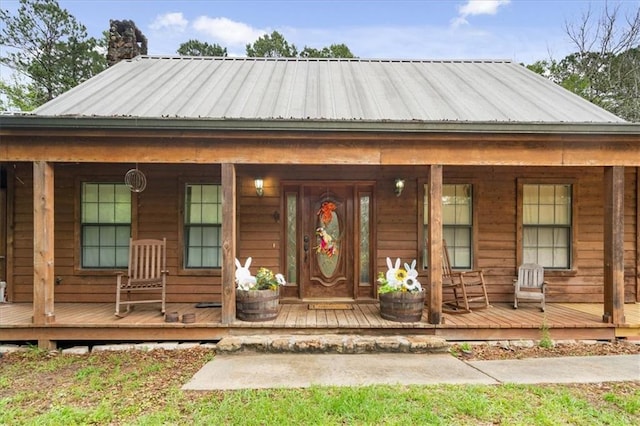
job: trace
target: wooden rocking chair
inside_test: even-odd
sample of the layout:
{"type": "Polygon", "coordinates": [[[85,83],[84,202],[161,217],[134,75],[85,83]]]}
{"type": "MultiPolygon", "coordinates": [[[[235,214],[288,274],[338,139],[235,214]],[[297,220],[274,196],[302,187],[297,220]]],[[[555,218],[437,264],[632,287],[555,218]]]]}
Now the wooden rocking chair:
{"type": "Polygon", "coordinates": [[[132,305],[146,303],[161,303],[161,313],[165,314],[166,284],[166,277],[168,273],[166,269],[166,237],[161,240],[149,239],[134,240],[130,239],[128,273],[119,272],[117,276],[117,286],[115,315],[119,317],[123,316],[120,311],[121,305],[127,305],[126,314],[130,312],[132,305]],[[143,292],[159,294],[161,298],[151,298],[130,300],[132,292],[143,292]],[[121,301],[122,293],[126,293],[126,301],[121,301]]]}
{"type": "Polygon", "coordinates": [[[482,270],[460,271],[454,271],[451,266],[447,245],[443,240],[443,259],[442,263],[443,267],[442,275],[443,287],[443,312],[448,313],[469,313],[473,309],[483,309],[490,306],[487,292],[482,270]],[[449,292],[449,299],[444,295],[445,290],[449,292]]]}
{"type": "Polygon", "coordinates": [[[518,278],[514,280],[515,291],[514,294],[514,309],[518,309],[518,301],[523,299],[528,301],[541,302],[540,308],[543,313],[545,310],[545,298],[547,283],[544,279],[544,268],[537,264],[527,263],[521,265],[518,270],[518,278]]]}

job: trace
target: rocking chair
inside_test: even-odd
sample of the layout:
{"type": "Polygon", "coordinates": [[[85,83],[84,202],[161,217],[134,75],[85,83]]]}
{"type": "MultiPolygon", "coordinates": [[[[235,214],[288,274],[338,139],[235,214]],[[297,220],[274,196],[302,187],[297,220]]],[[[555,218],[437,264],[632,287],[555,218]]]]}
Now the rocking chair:
{"type": "Polygon", "coordinates": [[[443,269],[442,274],[443,288],[443,292],[449,290],[449,299],[443,294],[443,312],[448,313],[467,313],[472,312],[472,309],[483,309],[490,306],[487,292],[482,270],[460,271],[454,271],[451,266],[447,245],[443,240],[443,269]]]}
{"type": "Polygon", "coordinates": [[[117,286],[115,315],[119,317],[123,316],[120,311],[121,305],[127,305],[126,314],[128,314],[134,304],[153,303],[161,303],[161,313],[164,314],[166,309],[166,277],[168,273],[166,269],[166,237],[161,240],[149,239],[134,240],[130,239],[128,273],[119,272],[117,276],[117,286]],[[159,298],[151,298],[130,300],[133,292],[145,292],[160,295],[159,298]],[[122,293],[126,293],[126,301],[121,301],[122,293]]]}
{"type": "Polygon", "coordinates": [[[521,264],[518,270],[518,278],[514,280],[515,291],[514,294],[514,309],[518,309],[518,301],[523,299],[528,301],[541,302],[540,308],[543,313],[545,310],[545,298],[547,283],[544,279],[544,268],[539,265],[531,263],[521,264]]]}

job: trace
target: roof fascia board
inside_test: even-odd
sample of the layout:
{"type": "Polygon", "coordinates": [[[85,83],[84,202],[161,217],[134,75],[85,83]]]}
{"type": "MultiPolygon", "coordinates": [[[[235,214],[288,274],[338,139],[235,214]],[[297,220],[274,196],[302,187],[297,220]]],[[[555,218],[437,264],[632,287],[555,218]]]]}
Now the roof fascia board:
{"type": "Polygon", "coordinates": [[[325,120],[293,120],[281,119],[273,120],[154,118],[120,117],[48,117],[28,115],[0,115],[0,134],[5,129],[27,129],[32,131],[46,129],[70,130],[74,129],[119,130],[132,130],[221,131],[293,131],[326,132],[386,132],[409,133],[437,133],[450,132],[454,133],[565,134],[614,134],[625,135],[640,134],[640,123],[605,123],[485,122],[439,121],[434,122],[418,121],[394,121],[390,120],[380,121],[354,120],[335,121],[325,120]]]}

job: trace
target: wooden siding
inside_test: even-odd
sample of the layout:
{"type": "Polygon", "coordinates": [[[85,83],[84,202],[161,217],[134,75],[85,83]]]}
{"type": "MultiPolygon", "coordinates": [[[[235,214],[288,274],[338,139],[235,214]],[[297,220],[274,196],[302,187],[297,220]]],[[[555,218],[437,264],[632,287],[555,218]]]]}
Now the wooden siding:
{"type": "MultiPolygon", "coordinates": [[[[491,302],[511,301],[517,265],[516,218],[517,179],[566,179],[575,182],[577,223],[575,272],[547,272],[550,302],[603,302],[603,279],[604,175],[602,167],[535,167],[443,166],[443,181],[473,182],[477,222],[476,265],[484,270],[491,302]]],[[[352,181],[376,181],[374,201],[377,251],[373,260],[376,271],[385,270],[385,257],[400,257],[405,261],[421,259],[420,226],[421,184],[427,177],[428,167],[416,166],[243,165],[237,167],[237,256],[242,259],[252,255],[254,266],[266,266],[282,272],[281,238],[286,226],[280,192],[281,183],[302,180],[342,179],[352,181]],[[257,197],[253,182],[255,177],[263,177],[265,185],[263,197],[257,197]],[[405,178],[405,189],[399,198],[393,192],[394,179],[405,178]],[[274,218],[274,211],[281,215],[278,223],[274,218]]],[[[220,270],[190,271],[180,269],[180,210],[182,206],[182,183],[192,180],[220,181],[220,164],[138,164],[149,182],[146,190],[133,198],[138,216],[133,225],[134,237],[145,238],[167,237],[168,247],[168,302],[220,301],[222,292],[220,270]]],[[[80,182],[85,179],[121,182],[127,170],[136,164],[86,164],[54,163],[55,183],[55,276],[61,282],[54,287],[56,302],[113,302],[115,295],[115,273],[111,271],[84,271],[79,269],[78,199],[80,182]]],[[[7,215],[14,220],[7,229],[7,238],[10,243],[7,276],[10,301],[27,302],[33,299],[33,163],[15,163],[10,166],[8,195],[14,194],[7,204],[14,210],[7,215]]],[[[624,208],[624,242],[625,302],[637,300],[639,253],[638,170],[628,167],[625,171],[624,208]]],[[[426,284],[428,279],[424,269],[420,279],[426,284]]]]}

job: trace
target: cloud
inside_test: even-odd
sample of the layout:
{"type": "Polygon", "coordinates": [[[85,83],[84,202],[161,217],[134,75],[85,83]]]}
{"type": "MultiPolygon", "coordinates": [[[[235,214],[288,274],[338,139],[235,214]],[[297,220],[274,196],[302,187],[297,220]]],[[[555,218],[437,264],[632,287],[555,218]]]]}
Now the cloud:
{"type": "Polygon", "coordinates": [[[234,46],[240,46],[244,47],[247,43],[251,43],[260,37],[264,35],[267,31],[254,28],[244,23],[233,21],[227,18],[221,17],[212,18],[205,16],[199,16],[193,23],[193,28],[197,31],[211,37],[213,41],[225,46],[229,45],[234,46]]]}
{"type": "Polygon", "coordinates": [[[174,30],[183,31],[187,28],[188,24],[188,20],[186,20],[181,12],[175,12],[156,16],[155,20],[150,24],[150,28],[154,30],[170,29],[174,30]]]}
{"type": "Polygon", "coordinates": [[[468,0],[467,3],[458,8],[458,16],[452,20],[452,26],[457,27],[464,24],[468,24],[467,17],[479,15],[493,15],[497,14],[499,8],[510,3],[510,0],[468,0]]]}

